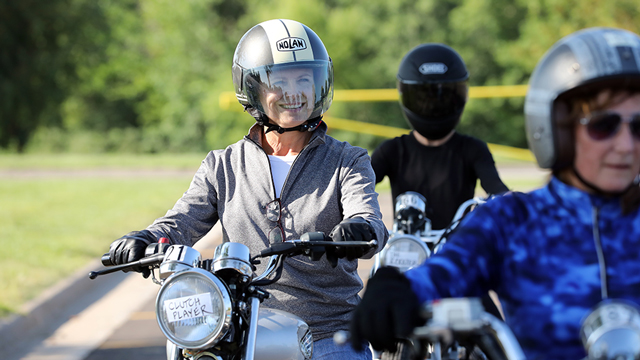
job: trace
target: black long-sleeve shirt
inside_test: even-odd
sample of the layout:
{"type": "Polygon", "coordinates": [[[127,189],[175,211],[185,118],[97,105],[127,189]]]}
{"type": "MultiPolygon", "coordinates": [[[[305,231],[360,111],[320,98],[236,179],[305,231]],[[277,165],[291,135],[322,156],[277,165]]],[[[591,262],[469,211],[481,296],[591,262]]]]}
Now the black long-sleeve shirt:
{"type": "Polygon", "coordinates": [[[407,191],[415,191],[426,197],[427,208],[431,210],[428,216],[431,220],[433,229],[447,228],[460,204],[474,196],[477,181],[479,178],[482,188],[489,194],[498,194],[508,191],[498,174],[493,158],[486,144],[482,141],[470,136],[454,133],[452,137],[441,146],[432,147],[421,145],[412,134],[400,136],[381,143],[372,154],[372,164],[378,184],[385,176],[389,176],[394,203],[397,196],[407,191]]]}

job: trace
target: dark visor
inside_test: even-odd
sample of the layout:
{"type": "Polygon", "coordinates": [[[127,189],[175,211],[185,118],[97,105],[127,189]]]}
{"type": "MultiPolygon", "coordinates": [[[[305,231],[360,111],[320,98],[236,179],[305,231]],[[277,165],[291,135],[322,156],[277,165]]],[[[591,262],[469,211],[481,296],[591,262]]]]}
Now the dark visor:
{"type": "Polygon", "coordinates": [[[400,101],[404,107],[419,116],[427,118],[438,118],[451,116],[458,113],[463,109],[467,99],[468,91],[468,86],[467,81],[444,83],[407,83],[402,81],[398,81],[398,88],[400,95],[400,101]]]}

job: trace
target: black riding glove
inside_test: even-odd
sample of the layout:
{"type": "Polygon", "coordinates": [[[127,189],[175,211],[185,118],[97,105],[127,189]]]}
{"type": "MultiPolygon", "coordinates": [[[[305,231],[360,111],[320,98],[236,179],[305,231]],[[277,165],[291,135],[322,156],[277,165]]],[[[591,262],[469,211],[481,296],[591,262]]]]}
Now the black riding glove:
{"type": "MultiPolygon", "coordinates": [[[[115,265],[127,264],[128,263],[140,260],[145,256],[145,250],[149,244],[150,244],[158,241],[151,232],[147,230],[143,230],[141,231],[133,231],[116,240],[111,243],[109,253],[110,261],[115,265]]],[[[148,278],[150,274],[150,270],[146,267],[137,267],[132,270],[142,273],[144,278],[148,278]]]]}
{"type": "MultiPolygon", "coordinates": [[[[331,237],[334,242],[347,241],[369,241],[376,238],[375,232],[369,223],[364,219],[359,217],[344,220],[333,228],[329,236],[331,237]]],[[[361,257],[372,248],[369,246],[362,246],[360,247],[337,247],[326,250],[329,253],[338,258],[342,258],[346,257],[349,261],[361,257]]]]}
{"type": "Polygon", "coordinates": [[[386,350],[396,352],[396,339],[406,337],[411,334],[414,328],[423,324],[424,320],[420,319],[420,305],[416,295],[411,288],[410,281],[394,267],[381,267],[368,282],[363,298],[354,311],[350,326],[351,344],[354,349],[360,351],[364,341],[369,341],[374,349],[379,351],[386,350]]]}

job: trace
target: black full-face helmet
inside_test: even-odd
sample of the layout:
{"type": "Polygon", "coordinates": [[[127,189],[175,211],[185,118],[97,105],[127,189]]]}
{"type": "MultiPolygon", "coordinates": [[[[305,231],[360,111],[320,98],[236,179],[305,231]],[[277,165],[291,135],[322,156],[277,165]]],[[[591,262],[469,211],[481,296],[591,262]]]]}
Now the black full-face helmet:
{"type": "Polygon", "coordinates": [[[556,171],[569,167],[573,164],[575,149],[572,123],[567,123],[568,119],[567,101],[577,96],[583,97],[594,95],[599,91],[608,88],[627,89],[635,91],[640,90],[640,38],[637,34],[624,30],[612,28],[589,28],[571,34],[558,41],[543,57],[538,63],[531,76],[525,102],[525,116],[527,140],[539,166],[556,171]]]}
{"type": "Polygon", "coordinates": [[[405,118],[413,129],[423,136],[431,140],[441,139],[450,133],[458,124],[468,98],[468,72],[464,62],[457,52],[448,46],[441,44],[430,43],[420,45],[414,48],[405,55],[400,64],[397,76],[397,85],[402,110],[405,118]]]}
{"type": "MultiPolygon", "coordinates": [[[[263,105],[261,94],[266,91],[279,92],[284,96],[295,97],[290,87],[302,86],[306,89],[302,95],[298,94],[296,100],[291,102],[291,106],[302,106],[303,116],[315,125],[311,127],[307,124],[295,128],[300,131],[313,130],[319,122],[320,116],[328,110],[333,98],[333,69],[332,62],[323,43],[316,33],[302,23],[293,20],[277,19],[263,22],[255,26],[245,33],[237,45],[233,58],[232,75],[237,99],[262,125],[269,125],[268,110],[263,105]]],[[[288,130],[279,128],[279,132],[288,130]]]]}

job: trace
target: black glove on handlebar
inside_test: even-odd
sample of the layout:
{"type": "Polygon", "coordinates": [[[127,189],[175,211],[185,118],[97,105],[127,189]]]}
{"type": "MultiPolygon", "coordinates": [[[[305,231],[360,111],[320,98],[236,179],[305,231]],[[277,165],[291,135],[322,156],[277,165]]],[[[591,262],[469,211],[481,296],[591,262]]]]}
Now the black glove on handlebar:
{"type": "Polygon", "coordinates": [[[411,288],[410,281],[394,267],[381,267],[368,282],[367,287],[362,300],[354,311],[350,325],[351,343],[352,347],[358,351],[362,350],[363,341],[369,341],[374,349],[379,351],[386,350],[396,352],[396,339],[406,337],[411,334],[414,328],[423,324],[424,320],[420,318],[420,305],[416,295],[411,288]]]}
{"type": "MultiPolygon", "coordinates": [[[[147,230],[140,231],[133,231],[114,241],[110,246],[109,255],[111,263],[115,265],[121,265],[140,260],[145,256],[145,250],[149,244],[156,242],[158,241],[151,232],[147,230]]],[[[139,267],[132,270],[142,273],[144,278],[148,278],[150,274],[150,270],[145,267],[139,267]]]]}
{"type": "MultiPolygon", "coordinates": [[[[376,238],[374,230],[366,220],[357,216],[356,218],[346,219],[334,227],[329,235],[334,242],[345,241],[369,241],[376,238]]],[[[361,247],[342,247],[328,248],[327,251],[328,257],[346,258],[350,260],[362,257],[367,252],[371,249],[368,245],[361,247]]]]}

